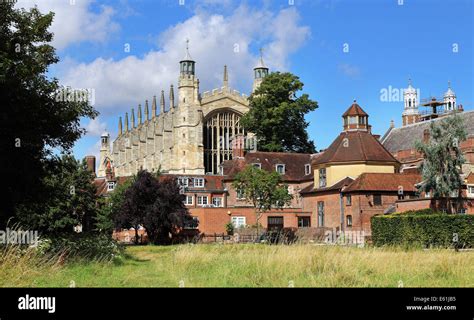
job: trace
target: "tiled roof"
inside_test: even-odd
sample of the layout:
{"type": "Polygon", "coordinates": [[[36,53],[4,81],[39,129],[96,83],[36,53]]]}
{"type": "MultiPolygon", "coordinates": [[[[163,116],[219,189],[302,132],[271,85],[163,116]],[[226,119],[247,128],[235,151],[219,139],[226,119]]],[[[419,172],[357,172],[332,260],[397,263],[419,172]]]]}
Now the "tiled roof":
{"type": "Polygon", "coordinates": [[[305,188],[300,191],[301,194],[308,194],[321,192],[337,190],[340,190],[349,185],[355,180],[350,177],[346,177],[333,185],[329,187],[319,188],[315,189],[314,187],[314,183],[311,184],[305,188]]]}
{"type": "Polygon", "coordinates": [[[322,155],[313,161],[314,164],[319,164],[337,162],[355,162],[359,161],[370,162],[391,162],[396,163],[398,162],[383,146],[372,134],[366,131],[346,131],[341,133],[325,151],[322,155]]]}
{"type": "MultiPolygon", "coordinates": [[[[390,128],[381,141],[385,148],[392,153],[395,153],[399,151],[414,149],[416,141],[423,141],[423,133],[425,129],[429,129],[430,123],[434,121],[440,121],[445,117],[441,117],[430,121],[425,121],[397,128],[390,128]]],[[[467,111],[457,114],[464,119],[464,122],[468,135],[474,135],[474,111],[467,111]]]]}
{"type": "Polygon", "coordinates": [[[224,175],[231,179],[239,172],[245,168],[245,166],[257,163],[260,163],[263,170],[271,171],[275,171],[277,164],[285,164],[285,172],[282,176],[282,181],[311,181],[313,178],[313,173],[310,169],[310,174],[306,175],[305,172],[305,164],[311,164],[312,157],[317,159],[317,155],[293,153],[273,152],[247,152],[244,157],[226,161],[223,164],[224,175]]]}
{"type": "Polygon", "coordinates": [[[93,183],[96,188],[96,195],[98,196],[102,196],[107,194],[107,180],[104,178],[95,178],[93,182],[93,183]]]}
{"type": "Polygon", "coordinates": [[[342,192],[367,191],[390,191],[397,192],[401,186],[404,192],[416,192],[415,184],[419,183],[422,180],[420,175],[416,174],[381,173],[363,173],[357,178],[348,186],[342,192]]]}
{"type": "Polygon", "coordinates": [[[357,116],[355,115],[364,116],[368,116],[368,115],[354,100],[354,102],[342,116],[344,117],[349,116],[357,116]]]}

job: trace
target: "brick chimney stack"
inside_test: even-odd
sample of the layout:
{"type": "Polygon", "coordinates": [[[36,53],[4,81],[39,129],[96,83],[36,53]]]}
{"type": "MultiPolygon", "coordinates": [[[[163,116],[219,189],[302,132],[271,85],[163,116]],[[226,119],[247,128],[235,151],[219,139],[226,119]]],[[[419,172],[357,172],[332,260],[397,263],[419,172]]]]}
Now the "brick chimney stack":
{"type": "Polygon", "coordinates": [[[233,137],[232,142],[232,151],[233,157],[234,159],[238,158],[242,158],[244,157],[245,137],[242,135],[237,135],[233,137]]]}
{"type": "Polygon", "coordinates": [[[85,158],[88,170],[95,176],[96,161],[96,157],[94,156],[86,156],[85,158]]]}

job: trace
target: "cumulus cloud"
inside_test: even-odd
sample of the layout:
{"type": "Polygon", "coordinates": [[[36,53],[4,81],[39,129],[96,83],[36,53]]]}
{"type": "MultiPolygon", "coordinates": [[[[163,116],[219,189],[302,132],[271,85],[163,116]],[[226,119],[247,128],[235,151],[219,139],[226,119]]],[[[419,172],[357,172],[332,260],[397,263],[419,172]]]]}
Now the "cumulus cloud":
{"type": "Polygon", "coordinates": [[[101,135],[105,130],[106,132],[106,123],[100,121],[99,117],[98,117],[94,119],[91,119],[85,127],[85,128],[87,132],[86,134],[90,136],[101,136],[101,135]]]}
{"type": "Polygon", "coordinates": [[[51,11],[55,14],[50,30],[54,33],[53,46],[60,50],[71,44],[87,41],[96,42],[103,42],[107,40],[110,35],[119,29],[119,25],[113,21],[114,11],[110,6],[101,6],[98,13],[93,12],[91,8],[93,0],[19,0],[16,4],[16,8],[23,8],[27,9],[36,6],[43,13],[51,11]]]}
{"type": "Polygon", "coordinates": [[[185,51],[185,40],[189,38],[191,56],[197,61],[196,72],[201,84],[201,92],[222,86],[223,65],[228,65],[231,86],[246,92],[250,91],[254,67],[258,59],[258,48],[263,45],[265,62],[273,70],[286,70],[289,66],[289,56],[300,48],[310,36],[310,27],[300,25],[299,14],[295,8],[288,8],[275,12],[253,9],[243,5],[228,15],[211,14],[204,10],[197,10],[193,16],[182,22],[172,26],[157,36],[157,47],[142,56],[133,55],[133,46],[128,57],[119,60],[99,58],[89,63],[78,63],[68,60],[67,67],[60,70],[58,76],[63,84],[78,88],[95,88],[96,107],[103,114],[115,115],[156,95],[164,88],[167,94],[170,83],[176,85],[179,69],[178,61],[183,58],[185,51]]]}

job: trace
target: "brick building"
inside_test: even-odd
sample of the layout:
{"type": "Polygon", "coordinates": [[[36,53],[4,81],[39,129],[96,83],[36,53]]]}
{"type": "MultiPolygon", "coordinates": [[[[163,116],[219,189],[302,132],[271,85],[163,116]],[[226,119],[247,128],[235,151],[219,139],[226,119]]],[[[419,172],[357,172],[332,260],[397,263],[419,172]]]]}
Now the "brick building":
{"type": "Polygon", "coordinates": [[[313,158],[312,167],[314,174],[314,182],[301,191],[303,199],[303,209],[312,211],[313,225],[322,228],[336,228],[340,230],[354,230],[370,232],[370,217],[376,214],[382,214],[386,212],[395,211],[395,202],[402,197],[416,197],[415,185],[420,179],[419,175],[406,175],[398,173],[400,164],[392,155],[379,141],[378,136],[371,134],[371,127],[368,121],[369,116],[355,101],[343,115],[343,131],[321,155],[313,158]]]}

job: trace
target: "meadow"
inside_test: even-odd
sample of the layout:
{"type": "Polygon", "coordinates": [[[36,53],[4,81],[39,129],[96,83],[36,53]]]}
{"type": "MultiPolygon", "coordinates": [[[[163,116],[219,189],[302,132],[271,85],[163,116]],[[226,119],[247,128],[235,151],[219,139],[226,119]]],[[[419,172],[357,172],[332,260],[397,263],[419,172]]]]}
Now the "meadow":
{"type": "Polygon", "coordinates": [[[128,246],[123,256],[115,258],[111,261],[87,261],[66,262],[56,258],[52,259],[40,258],[31,252],[14,258],[3,253],[0,263],[0,287],[7,287],[208,287],[407,287],[474,287],[474,252],[458,252],[446,249],[435,249],[427,250],[417,249],[327,246],[308,245],[294,245],[232,244],[190,245],[170,246],[128,246]]]}

